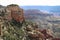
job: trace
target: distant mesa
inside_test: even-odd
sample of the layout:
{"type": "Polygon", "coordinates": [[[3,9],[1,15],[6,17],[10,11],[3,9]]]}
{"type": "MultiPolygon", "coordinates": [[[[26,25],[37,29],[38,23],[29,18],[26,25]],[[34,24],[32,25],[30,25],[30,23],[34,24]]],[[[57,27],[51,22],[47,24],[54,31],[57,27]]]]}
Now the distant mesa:
{"type": "Polygon", "coordinates": [[[33,18],[38,18],[38,16],[44,17],[49,16],[53,16],[53,14],[43,12],[37,9],[27,9],[29,10],[25,10],[24,13],[25,17],[28,18],[35,19],[33,18]]]}

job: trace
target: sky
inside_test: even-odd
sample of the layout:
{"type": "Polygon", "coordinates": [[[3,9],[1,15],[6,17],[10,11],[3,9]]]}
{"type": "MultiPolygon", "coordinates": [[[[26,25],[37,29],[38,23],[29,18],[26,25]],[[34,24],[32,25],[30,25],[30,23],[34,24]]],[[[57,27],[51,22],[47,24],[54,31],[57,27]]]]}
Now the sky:
{"type": "Polygon", "coordinates": [[[10,4],[17,4],[21,6],[36,6],[40,5],[45,6],[43,5],[48,6],[55,6],[60,5],[60,0],[0,0],[0,5],[2,5],[6,6],[10,4]]]}

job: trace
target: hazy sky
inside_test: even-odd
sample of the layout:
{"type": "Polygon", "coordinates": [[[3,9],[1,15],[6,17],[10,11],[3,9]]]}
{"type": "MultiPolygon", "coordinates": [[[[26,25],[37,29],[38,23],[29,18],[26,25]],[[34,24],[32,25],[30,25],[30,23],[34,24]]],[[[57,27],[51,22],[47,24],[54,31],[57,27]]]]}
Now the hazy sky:
{"type": "Polygon", "coordinates": [[[0,0],[0,5],[4,5],[5,6],[11,4],[17,4],[23,6],[27,6],[28,5],[32,6],[33,5],[42,5],[53,6],[60,5],[60,0],[0,0]]]}

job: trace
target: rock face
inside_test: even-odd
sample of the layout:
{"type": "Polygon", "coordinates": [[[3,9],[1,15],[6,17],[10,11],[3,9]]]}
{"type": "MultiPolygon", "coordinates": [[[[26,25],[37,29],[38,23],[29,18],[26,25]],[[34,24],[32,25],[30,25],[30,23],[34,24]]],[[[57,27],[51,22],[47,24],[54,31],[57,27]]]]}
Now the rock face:
{"type": "Polygon", "coordinates": [[[10,20],[9,21],[13,19],[17,21],[18,22],[20,22],[24,20],[24,15],[23,17],[24,13],[23,15],[23,9],[21,9],[18,5],[12,4],[10,6],[9,4],[6,8],[6,13],[7,11],[6,15],[7,13],[6,19],[10,20]]]}
{"type": "Polygon", "coordinates": [[[3,19],[0,15],[0,35],[1,37],[3,33],[2,32],[3,23],[4,23],[3,19]]]}
{"type": "MultiPolygon", "coordinates": [[[[26,28],[27,34],[30,39],[31,40],[43,40],[52,39],[54,37],[51,35],[51,31],[48,31],[48,29],[41,29],[43,30],[39,29],[39,28],[37,24],[33,25],[32,26],[30,25],[29,27],[29,24],[26,28]]],[[[49,28],[49,30],[50,30],[50,29],[49,28]]]]}

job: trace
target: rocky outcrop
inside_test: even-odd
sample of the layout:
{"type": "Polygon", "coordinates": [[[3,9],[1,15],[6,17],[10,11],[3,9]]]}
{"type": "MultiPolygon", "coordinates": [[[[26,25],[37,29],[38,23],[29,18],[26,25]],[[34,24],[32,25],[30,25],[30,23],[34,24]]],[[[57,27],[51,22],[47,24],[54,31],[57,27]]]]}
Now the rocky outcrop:
{"type": "Polygon", "coordinates": [[[26,28],[27,34],[30,39],[31,40],[41,40],[52,39],[54,37],[51,35],[51,31],[49,31],[46,29],[41,29],[43,30],[39,29],[39,28],[37,24],[36,24],[32,26],[30,25],[29,24],[26,28]]]}
{"type": "Polygon", "coordinates": [[[6,18],[9,20],[12,20],[13,19],[17,21],[18,22],[20,22],[24,20],[24,16],[23,9],[18,6],[19,5],[12,4],[10,6],[9,4],[6,8],[7,16],[6,18]]]}

